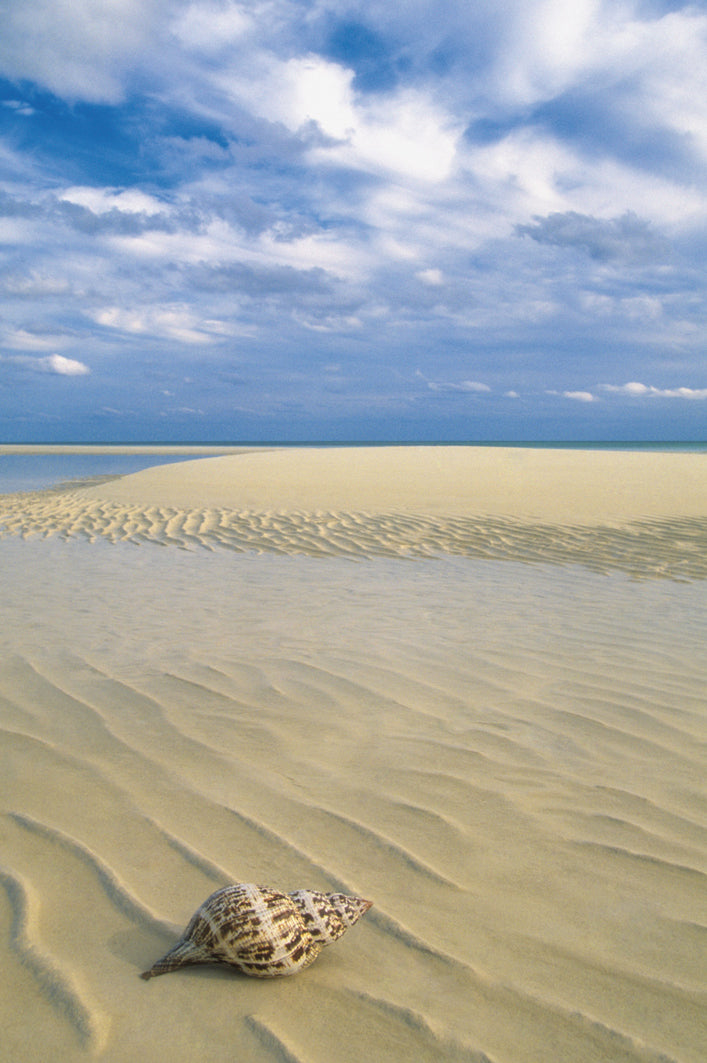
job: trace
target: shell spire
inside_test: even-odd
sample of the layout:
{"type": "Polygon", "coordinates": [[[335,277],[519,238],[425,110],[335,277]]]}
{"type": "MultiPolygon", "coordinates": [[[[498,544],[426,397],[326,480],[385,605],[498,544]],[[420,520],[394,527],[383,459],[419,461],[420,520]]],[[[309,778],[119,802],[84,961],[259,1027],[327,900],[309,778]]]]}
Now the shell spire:
{"type": "Polygon", "coordinates": [[[310,966],[324,946],[336,940],[370,908],[372,902],[340,894],[326,894],[302,889],[289,895],[269,887],[250,884],[235,884],[216,891],[196,911],[179,941],[141,977],[146,980],[182,967],[199,964],[224,964],[254,977],[267,978],[293,974],[310,966]]]}
{"type": "Polygon", "coordinates": [[[343,894],[330,894],[307,890],[300,890],[289,894],[302,914],[306,928],[313,938],[324,946],[333,943],[349,928],[355,924],[361,916],[367,912],[372,905],[371,901],[343,894]]]}

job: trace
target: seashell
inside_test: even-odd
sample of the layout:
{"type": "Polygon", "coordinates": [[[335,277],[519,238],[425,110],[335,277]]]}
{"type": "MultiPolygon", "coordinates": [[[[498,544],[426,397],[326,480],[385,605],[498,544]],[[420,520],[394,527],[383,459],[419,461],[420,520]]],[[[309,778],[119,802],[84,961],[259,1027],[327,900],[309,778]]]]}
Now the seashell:
{"type": "Polygon", "coordinates": [[[316,958],[323,947],[335,941],[370,908],[372,902],[342,894],[329,894],[305,890],[286,894],[270,887],[251,884],[235,884],[216,891],[196,911],[179,941],[141,977],[147,979],[192,964],[225,964],[253,977],[267,978],[293,974],[308,967],[316,958]]]}
{"type": "Polygon", "coordinates": [[[323,946],[333,943],[371,907],[373,902],[343,894],[328,894],[307,890],[299,890],[289,895],[300,911],[309,934],[323,946]]]}

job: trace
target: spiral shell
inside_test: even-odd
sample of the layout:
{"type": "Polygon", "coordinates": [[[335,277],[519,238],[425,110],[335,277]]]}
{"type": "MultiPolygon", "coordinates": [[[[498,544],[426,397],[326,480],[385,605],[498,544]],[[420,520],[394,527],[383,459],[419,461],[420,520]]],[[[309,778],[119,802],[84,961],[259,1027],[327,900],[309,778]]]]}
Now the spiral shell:
{"type": "Polygon", "coordinates": [[[301,890],[289,895],[269,887],[251,884],[235,884],[216,891],[196,911],[179,941],[141,977],[147,979],[189,965],[223,963],[253,977],[267,978],[293,974],[308,967],[316,958],[323,947],[338,939],[372,905],[369,901],[340,894],[330,894],[301,890]]]}
{"type": "Polygon", "coordinates": [[[320,942],[322,946],[333,943],[371,907],[372,902],[343,894],[327,894],[315,891],[299,890],[289,895],[299,909],[307,930],[314,940],[320,942]]]}

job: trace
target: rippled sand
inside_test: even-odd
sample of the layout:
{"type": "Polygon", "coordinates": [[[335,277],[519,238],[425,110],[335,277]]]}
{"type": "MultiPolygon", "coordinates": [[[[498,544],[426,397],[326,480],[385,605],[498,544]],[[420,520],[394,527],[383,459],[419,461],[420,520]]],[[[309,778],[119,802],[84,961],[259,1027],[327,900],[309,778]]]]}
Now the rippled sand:
{"type": "Polygon", "coordinates": [[[222,547],[241,552],[269,552],[290,555],[415,558],[447,555],[532,562],[581,563],[597,571],[622,570],[637,576],[701,579],[707,578],[707,460],[704,455],[619,453],[456,447],[394,447],[250,452],[159,467],[90,486],[63,484],[58,490],[0,496],[0,535],[75,537],[190,547],[222,547]]]}
{"type": "MultiPolygon", "coordinates": [[[[701,528],[699,515],[679,512],[626,523],[574,526],[579,555],[554,523],[492,519],[514,527],[513,549],[491,547],[451,549],[445,514],[406,515],[423,558],[400,558],[403,515],[368,514],[379,530],[341,551],[329,526],[296,514],[270,534],[297,547],[276,552],[263,534],[235,553],[204,529],[147,535],[116,516],[113,532],[61,524],[57,506],[142,504],[105,498],[111,484],[26,497],[25,523],[0,542],[3,583],[0,613],[0,910],[2,1059],[272,1061],[492,1061],[498,1063],[702,1062],[707,1041],[707,856],[706,583],[685,527],[701,528]],[[291,979],[261,983],[217,968],[190,969],[145,984],[137,975],[166,950],[207,893],[227,881],[262,881],[284,888],[342,889],[372,898],[376,907],[307,971],[291,979]],[[623,562],[618,533],[641,539],[639,573],[623,562]],[[299,528],[334,545],[329,551],[300,549],[299,528]],[[604,574],[592,571],[592,541],[604,574]],[[558,555],[542,541],[550,528],[558,555]],[[174,543],[215,549],[173,550],[174,543]]],[[[477,532],[488,536],[492,517],[477,517],[477,532]]],[[[135,476],[114,485],[143,491],[135,476]]]]}

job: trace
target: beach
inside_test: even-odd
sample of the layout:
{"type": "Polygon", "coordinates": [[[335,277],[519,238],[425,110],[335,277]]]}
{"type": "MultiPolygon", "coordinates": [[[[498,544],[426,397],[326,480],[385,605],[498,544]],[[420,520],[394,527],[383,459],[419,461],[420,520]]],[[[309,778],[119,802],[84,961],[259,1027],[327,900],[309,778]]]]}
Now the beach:
{"type": "Polygon", "coordinates": [[[121,477],[0,496],[0,758],[1,1060],[135,1060],[343,1063],[350,1060],[500,1063],[701,1063],[707,1038],[707,582],[707,459],[703,454],[444,447],[254,448],[155,466],[121,477]],[[300,975],[260,982],[218,966],[185,969],[145,983],[138,976],[174,943],[200,902],[229,881],[351,893],[374,901],[368,913],[300,975]]]}

